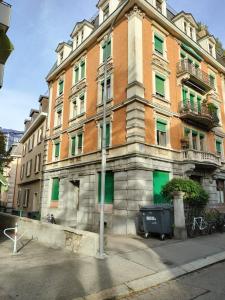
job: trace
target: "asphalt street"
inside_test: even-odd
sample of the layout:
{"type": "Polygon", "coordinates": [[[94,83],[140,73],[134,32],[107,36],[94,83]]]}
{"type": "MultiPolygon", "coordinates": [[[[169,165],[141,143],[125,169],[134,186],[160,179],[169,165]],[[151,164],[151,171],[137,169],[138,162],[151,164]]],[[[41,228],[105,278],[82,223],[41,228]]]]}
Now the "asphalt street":
{"type": "Polygon", "coordinates": [[[123,298],[123,300],[174,300],[191,300],[195,299],[202,300],[225,300],[225,262],[223,262],[187,275],[179,278],[175,280],[170,281],[135,295],[128,297],[123,298]]]}

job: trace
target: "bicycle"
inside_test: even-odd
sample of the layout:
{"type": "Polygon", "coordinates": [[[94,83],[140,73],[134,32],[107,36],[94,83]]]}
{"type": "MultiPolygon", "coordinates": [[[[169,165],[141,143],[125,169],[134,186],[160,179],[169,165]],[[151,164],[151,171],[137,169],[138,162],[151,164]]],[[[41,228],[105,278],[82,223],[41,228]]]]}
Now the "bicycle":
{"type": "Polygon", "coordinates": [[[193,220],[193,222],[188,226],[187,231],[189,237],[194,237],[194,236],[202,234],[203,235],[208,234],[209,228],[209,224],[205,220],[203,217],[194,217],[193,220]]]}

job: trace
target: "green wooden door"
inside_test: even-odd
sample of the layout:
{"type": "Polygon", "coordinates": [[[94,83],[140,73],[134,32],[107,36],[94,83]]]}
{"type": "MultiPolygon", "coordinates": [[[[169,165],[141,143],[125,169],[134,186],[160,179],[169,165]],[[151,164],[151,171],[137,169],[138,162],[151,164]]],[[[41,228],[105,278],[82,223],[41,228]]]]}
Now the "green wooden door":
{"type": "Polygon", "coordinates": [[[169,182],[169,172],[159,171],[154,171],[153,174],[153,190],[154,204],[163,203],[167,202],[161,194],[162,188],[163,188],[165,184],[169,182]]]}
{"type": "MultiPolygon", "coordinates": [[[[105,203],[108,204],[112,204],[114,200],[114,173],[110,171],[107,171],[105,175],[105,203]]],[[[101,199],[101,173],[99,173],[98,176],[98,200],[100,203],[101,199]]]]}

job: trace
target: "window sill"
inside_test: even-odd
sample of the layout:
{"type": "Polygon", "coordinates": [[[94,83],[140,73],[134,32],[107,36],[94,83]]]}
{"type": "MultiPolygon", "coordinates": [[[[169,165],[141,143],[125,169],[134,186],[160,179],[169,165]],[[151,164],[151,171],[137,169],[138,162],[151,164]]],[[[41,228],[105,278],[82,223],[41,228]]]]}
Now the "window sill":
{"type": "Polygon", "coordinates": [[[153,58],[155,55],[155,57],[160,59],[164,61],[165,63],[169,64],[169,62],[166,56],[164,55],[166,54],[161,54],[155,51],[153,53],[153,58]]]}
{"type": "MultiPolygon", "coordinates": [[[[113,98],[111,98],[106,101],[106,105],[109,104],[111,104],[113,100],[113,98]]],[[[98,108],[103,107],[104,104],[101,102],[100,104],[100,101],[97,105],[98,108]]]]}
{"type": "Polygon", "coordinates": [[[85,116],[86,112],[84,112],[80,114],[75,117],[74,117],[70,119],[69,118],[69,122],[73,122],[82,117],[85,116]]]}
{"type": "Polygon", "coordinates": [[[152,97],[164,102],[169,104],[171,102],[169,100],[159,95],[155,94],[153,94],[152,97]]]}
{"type": "Polygon", "coordinates": [[[58,125],[53,128],[54,131],[59,129],[63,126],[62,125],[58,125]]]}

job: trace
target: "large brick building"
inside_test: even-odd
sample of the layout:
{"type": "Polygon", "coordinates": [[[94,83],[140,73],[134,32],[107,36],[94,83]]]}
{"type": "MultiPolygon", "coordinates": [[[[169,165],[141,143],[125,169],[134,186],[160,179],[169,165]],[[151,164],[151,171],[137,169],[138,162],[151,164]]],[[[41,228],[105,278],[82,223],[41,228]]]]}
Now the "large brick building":
{"type": "Polygon", "coordinates": [[[135,216],[140,205],[164,201],[160,193],[163,185],[173,177],[189,177],[200,182],[209,193],[211,205],[224,202],[224,190],[225,170],[224,166],[225,86],[225,62],[216,51],[216,40],[204,27],[200,28],[191,14],[183,12],[176,14],[170,10],[164,0],[129,0],[121,12],[121,7],[127,1],[113,0],[100,0],[97,5],[99,12],[98,16],[90,21],[84,20],[76,24],[71,34],[71,42],[59,44],[56,50],[58,60],[47,76],[50,91],[47,142],[48,155],[44,173],[42,207],[42,216],[52,212],[60,223],[85,228],[96,229],[99,223],[99,201],[101,161],[101,136],[103,112],[102,102],[104,87],[103,77],[105,60],[107,60],[107,125],[106,130],[107,158],[105,220],[107,230],[116,233],[135,233],[135,216]],[[107,31],[117,15],[110,41],[106,40],[107,31]]]}

